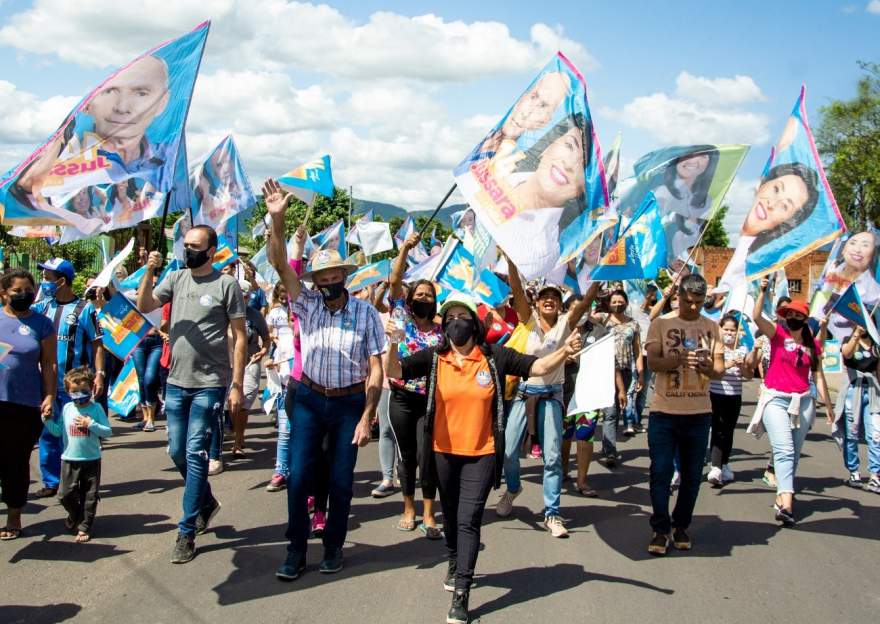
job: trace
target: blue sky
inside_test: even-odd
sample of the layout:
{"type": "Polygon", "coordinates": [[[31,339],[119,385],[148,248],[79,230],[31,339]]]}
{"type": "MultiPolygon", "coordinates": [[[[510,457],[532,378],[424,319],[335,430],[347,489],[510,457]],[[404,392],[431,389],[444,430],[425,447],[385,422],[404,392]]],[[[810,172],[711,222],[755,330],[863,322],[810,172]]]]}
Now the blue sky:
{"type": "Polygon", "coordinates": [[[0,0],[0,170],[16,164],[60,123],[66,110],[114,67],[161,40],[180,34],[204,19],[214,20],[188,129],[192,160],[232,131],[256,185],[265,175],[278,174],[320,151],[333,154],[336,183],[354,186],[356,196],[421,209],[434,204],[451,182],[451,168],[513,102],[557,46],[573,58],[587,78],[591,106],[602,146],[607,150],[618,131],[622,132],[624,166],[653,149],[676,143],[746,142],[753,147],[728,198],[734,207],[731,224],[740,221],[759,171],[804,82],[808,88],[808,110],[813,126],[819,123],[818,108],[832,99],[850,97],[860,74],[856,60],[880,60],[880,0],[834,1],[647,2],[335,2],[325,5],[286,3],[279,0],[191,0],[126,3],[0,0]]]}

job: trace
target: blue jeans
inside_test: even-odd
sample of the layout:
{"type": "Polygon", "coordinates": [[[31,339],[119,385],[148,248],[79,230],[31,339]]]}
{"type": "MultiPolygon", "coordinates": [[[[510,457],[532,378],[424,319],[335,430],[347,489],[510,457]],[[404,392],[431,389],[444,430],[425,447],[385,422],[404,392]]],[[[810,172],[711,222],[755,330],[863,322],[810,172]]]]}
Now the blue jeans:
{"type": "Polygon", "coordinates": [[[653,511],[650,520],[651,527],[656,533],[669,534],[673,527],[685,529],[689,527],[698,495],[711,424],[711,413],[696,415],[672,415],[653,411],[649,416],[648,439],[650,463],[650,493],[653,511]],[[674,469],[673,465],[676,451],[679,455],[681,480],[676,502],[671,518],[669,513],[670,485],[674,469]]]}
{"type": "MultiPolygon", "coordinates": [[[[541,386],[522,384],[518,392],[532,395],[553,393],[558,395],[559,400],[539,401],[536,410],[536,429],[541,441],[544,466],[543,473],[543,481],[544,515],[559,515],[562,479],[561,444],[563,430],[562,385],[541,386]]],[[[517,492],[521,490],[520,469],[520,451],[527,428],[527,420],[524,400],[518,397],[512,402],[505,430],[505,447],[504,474],[508,491],[517,492]]]]}
{"type": "Polygon", "coordinates": [[[212,432],[219,429],[225,391],[224,387],[204,388],[184,388],[168,383],[166,391],[166,406],[168,445],[168,453],[184,480],[183,515],[178,525],[180,533],[190,535],[195,534],[195,521],[199,513],[213,498],[208,480],[208,453],[212,432]]]}
{"type": "Polygon", "coordinates": [[[799,428],[793,429],[791,425],[791,418],[787,411],[790,400],[784,397],[777,397],[770,400],[765,407],[762,417],[762,422],[770,440],[773,461],[777,483],[777,494],[788,493],[795,493],[794,484],[794,478],[803,444],[815,418],[815,401],[810,398],[801,399],[800,418],[799,428]]]}
{"type": "Polygon", "coordinates": [[[145,337],[133,352],[134,364],[137,374],[141,399],[141,404],[151,406],[157,403],[160,384],[159,370],[163,344],[163,339],[159,335],[145,337]]]}
{"type": "Polygon", "coordinates": [[[353,491],[353,475],[359,448],[352,443],[355,429],[364,411],[366,400],[364,392],[342,397],[328,398],[300,383],[296,391],[294,411],[291,420],[289,474],[287,491],[289,523],[286,536],[289,541],[288,551],[305,555],[311,527],[306,500],[315,487],[316,472],[324,438],[328,436],[329,496],[329,511],[323,538],[324,548],[341,548],[345,541],[353,491]]]}
{"type": "MultiPolygon", "coordinates": [[[[873,474],[880,474],[880,415],[870,413],[870,407],[868,399],[869,394],[867,388],[863,388],[862,392],[860,422],[868,452],[868,464],[869,472],[873,474]]],[[[858,472],[860,464],[858,444],[860,431],[854,420],[853,408],[855,388],[849,386],[845,401],[845,421],[843,453],[845,466],[849,472],[858,472]]]]}
{"type": "Polygon", "coordinates": [[[290,416],[293,412],[294,399],[299,383],[291,378],[282,393],[278,407],[278,436],[276,448],[276,456],[275,473],[280,475],[287,479],[289,475],[289,465],[290,453],[289,448],[291,426],[290,425],[290,416]]]}
{"type": "MultiPolygon", "coordinates": [[[[63,450],[63,437],[56,437],[44,427],[39,439],[39,463],[42,482],[46,488],[58,488],[60,483],[61,465],[61,457],[63,450]]],[[[62,390],[58,390],[53,409],[53,420],[61,421],[63,408],[72,399],[62,390]]]]}

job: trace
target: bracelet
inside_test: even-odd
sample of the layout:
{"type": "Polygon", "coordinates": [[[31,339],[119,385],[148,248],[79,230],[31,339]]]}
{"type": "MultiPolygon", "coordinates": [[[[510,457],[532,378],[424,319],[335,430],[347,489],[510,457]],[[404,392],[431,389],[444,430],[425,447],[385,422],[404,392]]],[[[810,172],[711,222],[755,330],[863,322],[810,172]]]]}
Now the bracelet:
{"type": "Polygon", "coordinates": [[[96,371],[95,375],[98,376],[105,377],[106,375],[105,371],[103,370],[98,370],[100,371],[96,371]]]}

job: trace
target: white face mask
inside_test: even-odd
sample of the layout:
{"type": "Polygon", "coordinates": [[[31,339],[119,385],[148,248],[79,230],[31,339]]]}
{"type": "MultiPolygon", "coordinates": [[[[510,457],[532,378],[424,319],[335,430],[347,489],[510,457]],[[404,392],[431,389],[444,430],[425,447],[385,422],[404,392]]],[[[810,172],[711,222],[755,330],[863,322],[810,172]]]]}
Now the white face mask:
{"type": "Polygon", "coordinates": [[[735,336],[733,336],[725,334],[724,336],[723,334],[723,341],[725,345],[733,345],[735,341],[735,336]]]}

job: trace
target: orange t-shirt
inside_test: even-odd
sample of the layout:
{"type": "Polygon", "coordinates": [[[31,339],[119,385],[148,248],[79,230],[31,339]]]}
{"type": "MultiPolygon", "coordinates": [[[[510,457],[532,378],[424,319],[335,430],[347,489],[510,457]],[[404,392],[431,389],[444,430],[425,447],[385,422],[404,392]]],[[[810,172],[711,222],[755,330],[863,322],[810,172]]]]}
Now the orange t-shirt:
{"type": "Polygon", "coordinates": [[[471,353],[459,365],[452,350],[439,356],[435,397],[436,401],[433,443],[434,451],[466,456],[480,456],[492,454],[495,450],[493,430],[492,404],[495,389],[488,363],[481,350],[475,346],[471,353]]]}

